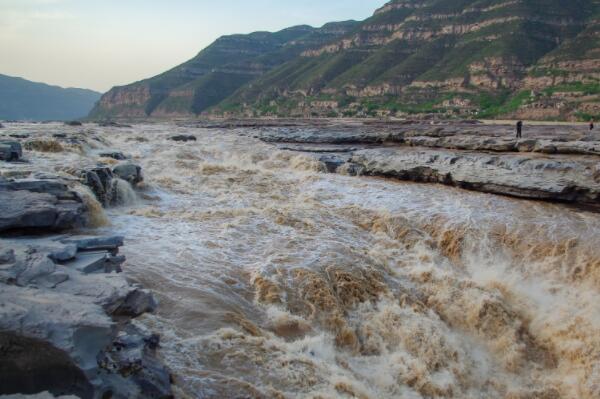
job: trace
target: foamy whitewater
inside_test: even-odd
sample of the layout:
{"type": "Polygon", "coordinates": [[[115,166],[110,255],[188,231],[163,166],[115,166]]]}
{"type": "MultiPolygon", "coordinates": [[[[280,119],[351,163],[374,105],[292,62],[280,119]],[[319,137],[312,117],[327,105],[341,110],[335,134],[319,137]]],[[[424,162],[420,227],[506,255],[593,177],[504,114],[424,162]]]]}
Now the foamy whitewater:
{"type": "Polygon", "coordinates": [[[127,130],[105,130],[101,137],[112,147],[130,154],[143,167],[146,188],[141,199],[107,211],[111,224],[99,230],[126,235],[127,275],[153,290],[161,303],[156,314],[142,317],[138,322],[162,334],[161,354],[175,375],[177,397],[188,398],[508,398],[513,399],[600,398],[600,215],[567,207],[470,192],[439,186],[323,173],[323,166],[307,155],[281,150],[252,138],[248,131],[188,129],[167,125],[146,125],[127,130]],[[182,133],[197,135],[196,143],[175,143],[167,138],[182,133]]]}

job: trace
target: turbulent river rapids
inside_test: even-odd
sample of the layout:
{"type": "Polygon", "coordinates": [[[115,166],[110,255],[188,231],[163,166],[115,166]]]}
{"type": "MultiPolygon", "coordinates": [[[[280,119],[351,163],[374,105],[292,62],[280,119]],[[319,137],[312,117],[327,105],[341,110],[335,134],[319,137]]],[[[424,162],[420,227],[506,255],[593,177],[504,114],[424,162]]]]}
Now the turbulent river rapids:
{"type": "Polygon", "coordinates": [[[310,155],[278,149],[258,140],[245,130],[193,129],[161,125],[141,125],[131,133],[105,132],[103,138],[113,147],[129,154],[143,167],[146,187],[142,199],[133,205],[108,210],[110,225],[99,230],[126,235],[127,276],[153,290],[160,303],[157,313],[144,316],[138,322],[161,334],[161,356],[174,374],[178,398],[510,398],[518,399],[599,398],[600,390],[600,214],[549,204],[465,191],[437,185],[407,183],[371,177],[355,177],[325,173],[323,166],[310,155]],[[178,133],[196,134],[198,142],[177,144],[167,138],[178,133]]]}

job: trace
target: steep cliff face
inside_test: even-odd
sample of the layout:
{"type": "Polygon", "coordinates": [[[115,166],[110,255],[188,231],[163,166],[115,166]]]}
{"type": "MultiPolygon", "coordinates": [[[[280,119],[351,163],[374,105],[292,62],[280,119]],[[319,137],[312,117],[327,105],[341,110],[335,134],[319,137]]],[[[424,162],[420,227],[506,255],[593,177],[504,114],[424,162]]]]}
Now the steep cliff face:
{"type": "MultiPolygon", "coordinates": [[[[586,82],[590,84],[597,81],[594,62],[598,59],[598,36],[597,1],[583,0],[568,1],[556,0],[399,0],[389,2],[352,32],[323,46],[303,52],[300,57],[277,68],[241,89],[221,105],[224,110],[237,108],[247,113],[251,109],[255,114],[372,116],[418,114],[436,114],[485,117],[512,116],[561,119],[586,118],[578,101],[555,98],[563,83],[586,82]]],[[[587,89],[574,87],[567,90],[580,92],[587,89]]],[[[594,97],[585,99],[590,104],[598,100],[594,97]]]]}
{"type": "MultiPolygon", "coordinates": [[[[150,100],[145,102],[145,114],[168,115],[174,110],[184,109],[189,113],[200,114],[261,116],[268,115],[295,116],[374,116],[418,114],[436,114],[485,117],[512,116],[546,119],[585,119],[600,114],[600,72],[600,0],[394,0],[376,10],[372,17],[360,23],[331,24],[319,29],[299,27],[273,34],[261,34],[279,38],[272,47],[266,46],[262,52],[246,43],[236,43],[227,54],[237,53],[235,64],[214,56],[211,70],[201,67],[205,52],[219,51],[222,38],[187,64],[165,73],[170,76],[182,70],[200,71],[189,81],[176,80],[177,91],[155,89],[150,81],[150,100]],[[254,51],[246,60],[244,51],[254,51]],[[189,94],[181,97],[181,89],[189,94]]],[[[242,37],[251,41],[252,35],[242,37]]]]}

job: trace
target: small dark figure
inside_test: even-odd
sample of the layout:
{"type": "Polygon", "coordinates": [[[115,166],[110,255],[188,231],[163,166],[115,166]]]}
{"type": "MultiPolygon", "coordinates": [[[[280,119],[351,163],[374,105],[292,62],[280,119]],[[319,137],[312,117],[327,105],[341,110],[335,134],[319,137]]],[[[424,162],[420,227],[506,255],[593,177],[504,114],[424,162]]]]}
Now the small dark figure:
{"type": "Polygon", "coordinates": [[[516,137],[518,138],[522,138],[522,133],[523,123],[522,121],[518,121],[516,125],[516,137]]]}
{"type": "Polygon", "coordinates": [[[589,130],[592,131],[593,131],[595,126],[594,125],[594,121],[593,118],[590,122],[589,126],[589,130]]]}

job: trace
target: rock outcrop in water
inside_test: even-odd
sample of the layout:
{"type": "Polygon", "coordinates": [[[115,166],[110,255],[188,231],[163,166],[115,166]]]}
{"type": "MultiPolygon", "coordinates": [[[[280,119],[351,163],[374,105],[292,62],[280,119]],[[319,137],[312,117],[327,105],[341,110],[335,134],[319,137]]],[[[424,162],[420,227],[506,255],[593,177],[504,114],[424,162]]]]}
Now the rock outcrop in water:
{"type": "Polygon", "coordinates": [[[358,151],[350,158],[350,162],[361,167],[363,174],[395,178],[419,182],[440,183],[472,190],[531,199],[538,199],[569,202],[596,206],[600,205],[600,181],[596,162],[590,161],[555,160],[531,158],[523,155],[495,155],[424,149],[402,149],[374,149],[358,151]]]}
{"type": "Polygon", "coordinates": [[[23,157],[22,151],[22,147],[19,142],[9,141],[0,141],[0,161],[16,161],[23,157]]]}
{"type": "Polygon", "coordinates": [[[131,186],[135,186],[143,181],[142,171],[140,166],[129,163],[125,163],[117,166],[112,169],[107,166],[101,166],[88,169],[81,171],[81,174],[84,184],[90,188],[100,203],[105,207],[125,204],[130,201],[128,197],[136,196],[131,190],[131,186]]]}
{"type": "Polygon", "coordinates": [[[338,125],[322,128],[264,129],[258,136],[264,141],[276,144],[282,149],[318,154],[317,158],[329,172],[380,176],[420,182],[439,183],[466,189],[525,198],[565,202],[598,207],[600,202],[600,137],[572,126],[527,126],[525,139],[513,139],[511,126],[499,125],[449,124],[435,125],[420,123],[393,123],[386,126],[366,125],[361,127],[338,125]]]}

